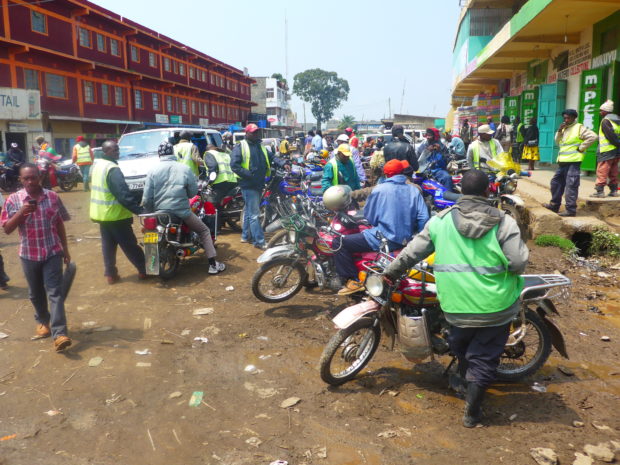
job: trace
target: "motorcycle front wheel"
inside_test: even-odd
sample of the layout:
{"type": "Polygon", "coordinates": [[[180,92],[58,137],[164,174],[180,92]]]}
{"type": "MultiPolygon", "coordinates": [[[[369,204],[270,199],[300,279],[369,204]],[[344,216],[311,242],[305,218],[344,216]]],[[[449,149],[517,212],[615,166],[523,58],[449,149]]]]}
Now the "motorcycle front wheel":
{"type": "Polygon", "coordinates": [[[354,378],[369,362],[378,348],[381,335],[381,329],[374,318],[364,317],[347,328],[339,330],[329,341],[320,358],[320,376],[325,383],[335,386],[340,385],[354,378]]]}
{"type": "Polygon", "coordinates": [[[180,260],[176,254],[176,250],[173,246],[166,244],[159,244],[159,275],[162,280],[168,280],[174,277],[178,271],[180,260]]]}
{"type": "Polygon", "coordinates": [[[59,184],[60,189],[66,192],[70,191],[77,186],[77,182],[73,181],[59,180],[58,184],[59,184]]]}
{"type": "MultiPolygon", "coordinates": [[[[551,350],[551,335],[549,330],[540,316],[535,312],[528,309],[525,314],[526,335],[521,341],[511,346],[507,346],[500,358],[500,363],[497,369],[497,379],[503,381],[517,381],[533,374],[541,368],[549,357],[551,350]]],[[[520,319],[515,319],[510,329],[511,333],[520,327],[521,323],[520,319]]]]}
{"type": "Polygon", "coordinates": [[[278,303],[290,299],[300,291],[307,279],[307,274],[302,264],[293,259],[285,258],[279,258],[265,263],[257,270],[252,279],[252,290],[256,298],[264,302],[271,303],[278,303]]]}

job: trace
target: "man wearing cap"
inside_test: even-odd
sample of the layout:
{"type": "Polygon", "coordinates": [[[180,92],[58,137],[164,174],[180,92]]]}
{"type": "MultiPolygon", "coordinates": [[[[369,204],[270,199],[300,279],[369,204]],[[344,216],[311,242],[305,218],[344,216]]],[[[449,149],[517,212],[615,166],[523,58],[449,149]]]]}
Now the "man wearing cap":
{"type": "Polygon", "coordinates": [[[552,198],[548,204],[544,204],[544,207],[557,213],[561,205],[562,197],[565,193],[566,210],[559,216],[572,217],[576,216],[577,201],[580,182],[580,169],[584,154],[588,147],[598,139],[596,133],[576,121],[578,114],[575,109],[565,109],[562,114],[564,122],[559,127],[554,139],[559,148],[557,160],[558,168],[551,181],[550,185],[552,198]]]}
{"type": "Polygon", "coordinates": [[[90,170],[94,160],[94,155],[92,150],[88,143],[84,139],[81,135],[76,138],[76,142],[72,152],[72,162],[78,165],[82,175],[85,191],[89,191],[90,176],[90,170]]]}
{"type": "Polygon", "coordinates": [[[409,164],[412,171],[417,171],[418,167],[418,159],[414,148],[404,136],[404,128],[400,125],[396,125],[392,127],[392,140],[384,146],[384,157],[386,163],[394,159],[399,160],[406,160],[409,164]]]}
{"type": "Polygon", "coordinates": [[[322,182],[323,191],[327,190],[329,187],[337,185],[348,185],[353,191],[361,188],[359,176],[352,158],[352,152],[348,144],[343,143],[338,146],[335,154],[328,163],[324,166],[322,182]]]}
{"type": "Polygon", "coordinates": [[[618,165],[620,154],[620,117],[613,113],[614,109],[614,102],[608,99],[600,108],[601,122],[599,132],[599,143],[597,153],[597,178],[595,187],[596,191],[590,197],[605,197],[604,189],[607,184],[610,190],[609,196],[614,197],[618,196],[618,165]]]}
{"type": "Polygon", "coordinates": [[[349,295],[363,289],[363,285],[356,279],[357,271],[352,254],[358,252],[379,251],[381,240],[377,236],[387,238],[390,250],[401,249],[417,233],[422,230],[429,218],[428,210],[418,188],[406,182],[406,176],[401,173],[411,167],[406,160],[391,160],[383,166],[386,181],[375,187],[365,203],[364,216],[373,227],[357,234],[342,236],[342,245],[335,255],[335,264],[337,273],[345,283],[344,287],[339,291],[339,295],[349,295]]]}
{"type": "Polygon", "coordinates": [[[348,143],[351,147],[356,149],[356,151],[359,147],[359,140],[351,127],[349,127],[345,129],[345,133],[348,137],[348,143]]]}
{"type": "Polygon", "coordinates": [[[478,138],[469,145],[467,152],[467,159],[469,166],[473,169],[479,169],[481,160],[483,161],[493,159],[499,154],[503,152],[503,148],[498,140],[493,138],[494,132],[489,125],[481,125],[478,129],[478,138]]]}
{"type": "Polygon", "coordinates": [[[333,150],[331,156],[335,157],[338,152],[338,147],[343,144],[348,144],[351,153],[351,159],[355,166],[359,180],[360,186],[364,186],[366,182],[366,173],[362,163],[359,150],[348,143],[350,137],[345,134],[340,134],[336,140],[336,146],[337,148],[333,150]]]}

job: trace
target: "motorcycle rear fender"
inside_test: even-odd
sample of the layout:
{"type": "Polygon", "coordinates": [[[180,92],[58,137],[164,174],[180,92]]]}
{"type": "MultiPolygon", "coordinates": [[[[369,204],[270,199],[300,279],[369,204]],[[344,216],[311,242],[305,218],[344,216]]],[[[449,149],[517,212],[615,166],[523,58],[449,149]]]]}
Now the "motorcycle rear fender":
{"type": "MultiPolygon", "coordinates": [[[[551,341],[553,346],[564,358],[569,359],[569,355],[568,355],[565,342],[562,334],[560,330],[555,323],[551,320],[547,318],[547,311],[541,307],[537,307],[537,312],[547,327],[551,335],[551,341]]],[[[557,315],[557,311],[554,306],[553,309],[557,315]]],[[[551,303],[552,307],[554,305],[551,303]]]]}
{"type": "Polygon", "coordinates": [[[285,258],[292,257],[295,253],[295,247],[289,244],[273,247],[268,249],[260,255],[257,259],[257,263],[264,263],[277,258],[285,258]]]}
{"type": "Polygon", "coordinates": [[[523,200],[518,196],[509,194],[502,194],[501,197],[501,201],[519,207],[523,207],[525,204],[523,200]]]}
{"type": "Polygon", "coordinates": [[[366,315],[378,311],[381,305],[373,300],[368,300],[358,304],[348,307],[340,312],[336,316],[332,321],[333,321],[337,329],[345,329],[366,315]]]}

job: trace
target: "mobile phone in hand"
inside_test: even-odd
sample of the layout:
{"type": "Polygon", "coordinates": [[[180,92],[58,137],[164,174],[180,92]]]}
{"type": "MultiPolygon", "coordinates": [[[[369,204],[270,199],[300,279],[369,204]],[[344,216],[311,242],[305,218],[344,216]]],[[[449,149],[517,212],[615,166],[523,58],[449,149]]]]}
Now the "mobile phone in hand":
{"type": "Polygon", "coordinates": [[[29,206],[30,205],[36,206],[37,204],[37,200],[35,199],[30,199],[28,202],[29,206]]]}

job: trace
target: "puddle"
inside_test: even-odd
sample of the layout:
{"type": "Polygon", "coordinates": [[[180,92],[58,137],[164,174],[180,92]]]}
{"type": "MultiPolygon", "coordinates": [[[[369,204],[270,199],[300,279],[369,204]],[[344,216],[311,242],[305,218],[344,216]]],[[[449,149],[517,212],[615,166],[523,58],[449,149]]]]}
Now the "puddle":
{"type": "Polygon", "coordinates": [[[560,365],[571,369],[575,374],[571,377],[562,376],[560,382],[547,384],[548,392],[558,392],[563,383],[578,383],[587,382],[593,380],[599,380],[604,383],[605,387],[597,387],[597,391],[606,391],[616,395],[620,395],[620,374],[613,375],[612,373],[620,373],[620,365],[610,365],[587,362],[582,362],[567,360],[556,357],[550,357],[546,364],[538,373],[545,375],[554,375],[559,373],[558,366],[560,365]]]}
{"type": "Polygon", "coordinates": [[[620,328],[620,304],[607,304],[604,308],[602,316],[596,316],[600,319],[608,322],[615,326],[615,327],[620,328]]]}

